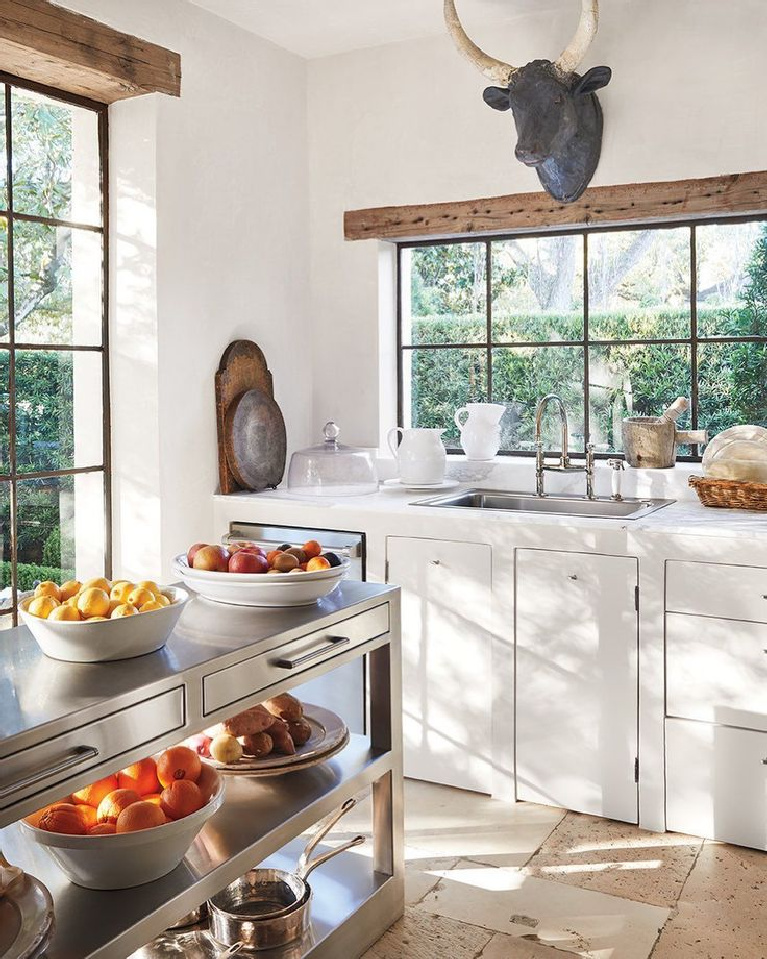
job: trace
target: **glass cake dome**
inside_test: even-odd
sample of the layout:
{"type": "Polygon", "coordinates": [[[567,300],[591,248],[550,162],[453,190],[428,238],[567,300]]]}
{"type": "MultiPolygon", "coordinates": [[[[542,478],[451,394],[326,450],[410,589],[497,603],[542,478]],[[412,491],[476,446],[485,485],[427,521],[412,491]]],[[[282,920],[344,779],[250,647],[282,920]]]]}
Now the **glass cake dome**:
{"type": "Polygon", "coordinates": [[[290,459],[287,484],[289,493],[299,496],[330,497],[369,495],[378,491],[378,475],[376,461],[371,451],[361,448],[345,446],[338,443],[339,428],[332,420],[325,425],[323,432],[325,439],[324,443],[295,452],[290,459]]]}

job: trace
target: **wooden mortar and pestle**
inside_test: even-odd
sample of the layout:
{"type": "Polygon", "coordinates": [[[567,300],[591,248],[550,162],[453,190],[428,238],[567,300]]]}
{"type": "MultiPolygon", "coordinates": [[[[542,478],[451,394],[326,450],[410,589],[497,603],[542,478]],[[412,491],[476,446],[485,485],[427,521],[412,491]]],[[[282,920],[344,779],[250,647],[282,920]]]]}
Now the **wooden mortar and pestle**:
{"type": "Polygon", "coordinates": [[[628,417],[623,420],[622,432],[624,453],[627,463],[634,468],[660,469],[671,468],[675,465],[677,446],[682,445],[705,445],[708,441],[708,434],[706,430],[681,431],[677,429],[676,422],[677,418],[690,407],[687,398],[680,397],[658,417],[628,417]]]}

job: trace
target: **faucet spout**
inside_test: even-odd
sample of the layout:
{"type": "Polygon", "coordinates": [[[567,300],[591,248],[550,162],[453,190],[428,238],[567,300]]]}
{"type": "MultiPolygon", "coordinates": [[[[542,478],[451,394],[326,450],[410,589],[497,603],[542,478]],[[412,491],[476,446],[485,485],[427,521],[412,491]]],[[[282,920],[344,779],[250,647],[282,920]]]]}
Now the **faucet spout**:
{"type": "Polygon", "coordinates": [[[572,471],[582,471],[586,473],[586,495],[589,500],[594,499],[593,484],[594,458],[594,449],[591,444],[587,444],[586,451],[586,463],[584,467],[570,465],[568,449],[568,427],[566,410],[562,400],[557,394],[548,394],[541,399],[537,406],[535,418],[536,478],[536,494],[540,497],[544,497],[544,471],[551,470],[563,472],[572,471]],[[559,415],[561,426],[561,457],[558,465],[546,465],[544,458],[542,432],[542,418],[548,403],[554,403],[559,415]]]}
{"type": "Polygon", "coordinates": [[[562,399],[557,394],[548,394],[539,401],[536,411],[535,422],[535,435],[536,449],[540,445],[542,450],[542,418],[546,408],[549,403],[555,403],[558,411],[561,425],[561,465],[565,468],[568,464],[568,427],[566,410],[562,399]]]}

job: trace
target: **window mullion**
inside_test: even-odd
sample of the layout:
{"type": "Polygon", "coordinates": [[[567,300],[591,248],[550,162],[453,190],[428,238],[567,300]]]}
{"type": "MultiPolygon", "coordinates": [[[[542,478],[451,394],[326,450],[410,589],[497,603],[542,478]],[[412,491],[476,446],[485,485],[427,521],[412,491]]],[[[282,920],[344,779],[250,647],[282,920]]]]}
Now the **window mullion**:
{"type": "MultiPolygon", "coordinates": [[[[690,370],[691,382],[691,430],[697,430],[699,421],[698,354],[698,327],[697,304],[698,295],[697,260],[697,231],[694,224],[690,228],[690,300],[691,344],[690,370]]],[[[700,449],[696,446],[691,449],[693,455],[699,455],[700,449]]]]}
{"type": "Polygon", "coordinates": [[[8,367],[8,409],[10,493],[10,545],[12,617],[14,626],[18,625],[18,589],[17,520],[18,516],[16,440],[15,321],[14,245],[13,192],[12,107],[11,86],[6,83],[4,104],[6,132],[6,186],[8,206],[7,221],[7,270],[9,362],[8,367]]]}
{"type": "Polygon", "coordinates": [[[584,374],[584,454],[590,441],[590,363],[589,340],[589,296],[588,273],[588,233],[583,233],[583,330],[584,374]]]}
{"type": "Polygon", "coordinates": [[[492,333],[492,243],[488,239],[485,243],[486,273],[486,342],[485,346],[486,352],[486,394],[488,402],[493,402],[493,393],[492,342],[493,338],[492,333]]]}

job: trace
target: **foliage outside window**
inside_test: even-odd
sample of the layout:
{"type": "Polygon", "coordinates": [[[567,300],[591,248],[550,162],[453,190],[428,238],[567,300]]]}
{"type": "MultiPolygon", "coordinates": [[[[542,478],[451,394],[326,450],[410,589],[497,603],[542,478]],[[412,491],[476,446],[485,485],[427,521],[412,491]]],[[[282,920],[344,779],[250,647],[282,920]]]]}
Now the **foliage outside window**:
{"type": "Polygon", "coordinates": [[[104,241],[106,108],[0,75],[0,401],[0,629],[15,624],[18,594],[44,579],[63,580],[78,575],[96,576],[107,570],[108,488],[108,410],[105,399],[108,372],[105,337],[104,241]]]}
{"type": "MultiPolygon", "coordinates": [[[[533,451],[534,413],[538,400],[550,391],[561,395],[569,412],[571,450],[583,452],[590,439],[599,454],[621,452],[621,422],[626,415],[657,415],[678,396],[690,397],[693,408],[680,425],[687,428],[707,428],[712,435],[736,423],[767,423],[767,220],[730,221],[659,228],[590,231],[400,246],[400,414],[404,426],[444,427],[447,448],[460,449],[452,413],[467,402],[493,401],[507,406],[502,422],[502,453],[523,453],[533,451]]],[[[558,425],[544,422],[547,447],[558,448],[558,425]]]]}

